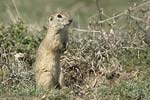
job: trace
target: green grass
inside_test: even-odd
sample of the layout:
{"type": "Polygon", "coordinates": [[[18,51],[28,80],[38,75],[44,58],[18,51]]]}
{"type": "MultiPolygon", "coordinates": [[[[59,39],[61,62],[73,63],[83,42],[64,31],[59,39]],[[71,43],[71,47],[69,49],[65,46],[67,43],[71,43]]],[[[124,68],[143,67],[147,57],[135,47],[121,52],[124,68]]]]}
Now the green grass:
{"type": "Polygon", "coordinates": [[[125,100],[133,100],[137,99],[142,100],[149,100],[150,98],[150,83],[146,82],[142,82],[128,81],[126,82],[125,80],[124,82],[120,82],[119,84],[112,86],[103,86],[103,85],[97,89],[97,96],[98,94],[101,99],[102,97],[102,100],[107,100],[109,99],[114,100],[118,99],[125,100]]]}
{"type": "MultiPolygon", "coordinates": [[[[133,100],[137,99],[142,100],[149,100],[150,98],[150,84],[149,82],[141,81],[137,81],[139,80],[134,81],[130,80],[131,81],[123,81],[118,84],[110,85],[101,85],[98,87],[94,88],[90,88],[82,90],[81,90],[77,93],[81,93],[84,100],[94,100],[92,99],[96,100],[96,98],[99,100],[114,100],[118,99],[125,100],[133,100]]],[[[0,97],[7,98],[13,98],[13,97],[24,100],[28,100],[28,98],[38,98],[38,99],[42,98],[43,95],[47,95],[45,96],[50,100],[72,100],[77,97],[76,97],[72,94],[72,90],[68,89],[56,90],[47,91],[43,90],[38,90],[33,86],[27,85],[29,86],[21,86],[23,85],[18,86],[14,86],[6,87],[1,85],[0,88],[0,97]]],[[[80,96],[78,97],[79,99],[80,97],[80,96]]]]}
{"type": "Polygon", "coordinates": [[[40,98],[42,98],[45,94],[48,99],[49,97],[49,100],[69,100],[70,95],[69,92],[71,92],[67,89],[60,90],[54,89],[50,90],[36,89],[35,86],[27,84],[25,85],[20,84],[20,85],[7,86],[1,85],[0,86],[0,98],[9,98],[7,99],[11,100],[11,98],[16,98],[20,100],[20,99],[23,100],[28,100],[28,98],[33,99],[31,98],[36,98],[40,100],[40,98]]]}

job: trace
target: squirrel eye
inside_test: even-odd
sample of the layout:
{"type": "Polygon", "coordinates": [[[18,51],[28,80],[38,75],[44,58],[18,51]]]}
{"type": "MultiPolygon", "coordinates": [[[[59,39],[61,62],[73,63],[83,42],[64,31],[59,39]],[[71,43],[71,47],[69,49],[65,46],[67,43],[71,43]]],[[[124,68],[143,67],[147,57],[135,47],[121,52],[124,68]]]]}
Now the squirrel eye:
{"type": "Polygon", "coordinates": [[[57,16],[58,18],[62,18],[62,15],[58,14],[57,16]]]}
{"type": "Polygon", "coordinates": [[[53,17],[51,17],[50,16],[49,21],[52,21],[53,19],[53,17]]]}
{"type": "Polygon", "coordinates": [[[51,21],[53,20],[53,16],[51,16],[51,18],[50,16],[48,20],[51,21]]]}

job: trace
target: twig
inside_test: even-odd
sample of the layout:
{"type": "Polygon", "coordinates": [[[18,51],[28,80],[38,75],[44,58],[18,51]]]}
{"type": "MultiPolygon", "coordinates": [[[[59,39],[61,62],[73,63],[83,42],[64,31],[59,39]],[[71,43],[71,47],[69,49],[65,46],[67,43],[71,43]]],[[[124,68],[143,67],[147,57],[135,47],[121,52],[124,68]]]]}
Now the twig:
{"type": "Polygon", "coordinates": [[[101,33],[101,31],[92,30],[88,30],[76,28],[72,28],[73,31],[86,32],[92,32],[95,33],[93,32],[101,33]]]}
{"type": "Polygon", "coordinates": [[[126,11],[124,11],[124,12],[117,15],[104,20],[97,22],[100,24],[104,23],[110,20],[114,20],[112,19],[117,18],[126,14],[126,11]]]}
{"type": "Polygon", "coordinates": [[[98,78],[97,80],[97,77],[96,77],[92,85],[92,89],[93,88],[96,86],[98,78]]]}
{"type": "MultiPolygon", "coordinates": [[[[106,19],[102,21],[97,22],[100,23],[98,24],[104,23],[115,18],[117,18],[128,13],[126,12],[129,10],[125,10],[125,11],[121,13],[110,18],[106,19]]],[[[132,10],[137,10],[142,7],[149,4],[150,2],[150,1],[148,1],[146,2],[141,4],[131,9],[132,10]]]]}
{"type": "MultiPolygon", "coordinates": [[[[101,24],[114,19],[115,18],[122,17],[120,16],[126,15],[128,10],[125,10],[125,11],[112,17],[110,17],[104,20],[97,22],[100,24],[101,24]]],[[[88,30],[76,28],[72,28],[72,30],[82,32],[96,32],[101,33],[101,31],[92,30],[88,30]]],[[[141,4],[131,9],[132,10],[137,10],[142,7],[150,3],[150,1],[148,1],[146,2],[141,4]]],[[[134,16],[134,19],[138,20],[142,20],[141,19],[135,18],[134,16]]],[[[133,19],[133,16],[132,17],[133,19]]]]}
{"type": "Polygon", "coordinates": [[[12,0],[12,2],[15,8],[16,13],[19,19],[20,17],[21,19],[19,12],[19,11],[15,2],[15,0],[12,0]]]}
{"type": "Polygon", "coordinates": [[[122,47],[120,48],[127,49],[132,49],[141,50],[145,50],[143,48],[137,47],[122,47]]]}
{"type": "Polygon", "coordinates": [[[7,4],[6,6],[7,8],[6,13],[7,11],[9,18],[10,16],[10,20],[14,23],[16,22],[16,20],[13,14],[10,10],[10,8],[7,4]]]}
{"type": "Polygon", "coordinates": [[[102,21],[102,17],[101,14],[102,16],[102,11],[99,6],[99,0],[96,0],[96,6],[98,10],[99,14],[100,21],[101,19],[102,21]]]}
{"type": "Polygon", "coordinates": [[[144,20],[140,18],[130,15],[129,16],[129,17],[137,21],[144,22],[144,20]]]}

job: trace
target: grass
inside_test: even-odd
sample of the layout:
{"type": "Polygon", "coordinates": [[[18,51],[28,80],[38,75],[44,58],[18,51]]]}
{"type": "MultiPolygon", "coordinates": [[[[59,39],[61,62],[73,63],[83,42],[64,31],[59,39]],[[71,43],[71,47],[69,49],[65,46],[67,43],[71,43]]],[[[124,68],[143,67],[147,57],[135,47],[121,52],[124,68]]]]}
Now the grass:
{"type": "MultiPolygon", "coordinates": [[[[150,88],[150,84],[147,82],[145,81],[131,80],[129,81],[123,81],[118,84],[110,85],[104,85],[104,84],[98,87],[94,88],[87,89],[80,91],[85,99],[87,98],[91,99],[95,97],[94,96],[97,98],[102,98],[102,100],[105,100],[110,99],[114,100],[118,98],[124,100],[126,100],[128,98],[130,100],[134,100],[136,98],[142,98],[142,100],[149,100],[150,96],[149,94],[150,88]]],[[[64,100],[69,100],[69,98],[71,94],[71,90],[67,89],[59,90],[54,90],[48,91],[42,90],[38,90],[33,86],[27,85],[29,86],[21,86],[23,85],[17,86],[11,86],[7,88],[1,85],[1,90],[0,92],[1,96],[6,97],[41,97],[45,94],[47,94],[49,98],[60,98],[62,100],[64,98],[66,99],[64,100]]]]}
{"type": "Polygon", "coordinates": [[[129,81],[122,81],[118,84],[110,85],[100,85],[99,87],[93,88],[84,88],[83,90],[77,91],[79,92],[75,94],[80,96],[77,97],[73,96],[72,90],[68,89],[58,90],[44,91],[46,90],[39,90],[35,89],[35,87],[29,85],[24,87],[22,85],[20,86],[11,86],[7,88],[3,86],[0,86],[1,90],[0,92],[1,98],[9,98],[6,100],[12,100],[12,98],[16,98],[20,100],[27,100],[30,98],[31,100],[37,98],[35,99],[41,100],[39,99],[45,96],[50,100],[73,100],[76,98],[80,98],[81,95],[84,100],[105,100],[111,99],[112,100],[120,99],[123,100],[133,100],[137,99],[142,100],[149,100],[150,98],[150,84],[149,82],[141,81],[135,80],[137,81],[131,80],[129,81]]]}
{"type": "Polygon", "coordinates": [[[128,82],[122,82],[119,84],[112,87],[112,86],[107,87],[105,86],[100,86],[102,87],[98,88],[97,93],[98,93],[100,98],[103,100],[107,100],[109,99],[114,100],[118,99],[125,100],[133,100],[137,99],[142,100],[148,100],[150,99],[150,95],[149,93],[150,89],[149,86],[150,84],[146,82],[138,82],[130,81],[128,82]]]}

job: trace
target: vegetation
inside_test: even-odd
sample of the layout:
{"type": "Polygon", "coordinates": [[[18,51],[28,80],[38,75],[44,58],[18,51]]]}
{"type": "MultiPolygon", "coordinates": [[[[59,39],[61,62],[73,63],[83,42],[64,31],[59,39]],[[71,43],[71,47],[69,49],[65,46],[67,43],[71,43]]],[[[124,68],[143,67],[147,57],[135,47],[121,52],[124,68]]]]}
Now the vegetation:
{"type": "Polygon", "coordinates": [[[36,51],[37,49],[47,30],[46,25],[42,28],[34,28],[35,26],[30,25],[25,22],[24,23],[24,19],[17,18],[11,23],[6,25],[2,24],[0,26],[0,99],[13,100],[33,100],[31,99],[39,100],[43,99],[56,100],[117,100],[150,100],[150,33],[150,17],[149,19],[150,13],[149,11],[150,7],[150,1],[145,1],[138,5],[131,7],[123,12],[112,17],[107,17],[104,11],[100,11],[89,18],[88,23],[88,29],[70,28],[70,34],[69,46],[63,57],[61,58],[61,62],[65,79],[65,83],[67,87],[59,90],[58,89],[54,89],[50,91],[40,89],[36,89],[33,76],[34,76],[32,69],[34,65],[36,51]]]}

